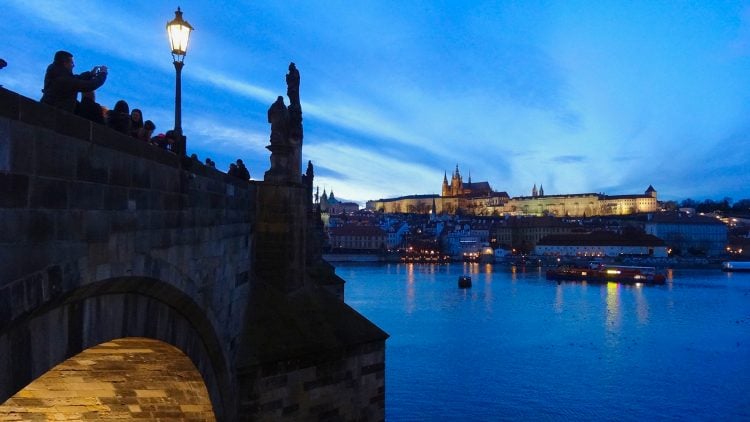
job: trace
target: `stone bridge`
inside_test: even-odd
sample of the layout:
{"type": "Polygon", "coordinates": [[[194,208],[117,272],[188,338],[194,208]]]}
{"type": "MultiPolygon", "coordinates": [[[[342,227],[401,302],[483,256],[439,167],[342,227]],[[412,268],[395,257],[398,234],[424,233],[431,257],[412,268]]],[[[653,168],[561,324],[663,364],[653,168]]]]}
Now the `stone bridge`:
{"type": "Polygon", "coordinates": [[[131,393],[107,393],[111,400],[101,399],[83,406],[68,402],[64,406],[36,390],[22,394],[30,383],[84,351],[100,354],[123,342],[155,341],[188,357],[206,388],[213,414],[219,420],[379,420],[384,418],[384,344],[388,335],[343,303],[343,282],[320,256],[321,222],[311,203],[312,174],[249,183],[106,128],[0,88],[0,404],[0,415],[21,414],[25,405],[72,418],[141,417],[185,417],[190,408],[174,393],[175,406],[160,410],[156,398],[170,394],[158,381],[140,377],[137,369],[120,368],[126,375],[103,384],[101,389],[127,390],[124,379],[139,379],[131,393]]]}

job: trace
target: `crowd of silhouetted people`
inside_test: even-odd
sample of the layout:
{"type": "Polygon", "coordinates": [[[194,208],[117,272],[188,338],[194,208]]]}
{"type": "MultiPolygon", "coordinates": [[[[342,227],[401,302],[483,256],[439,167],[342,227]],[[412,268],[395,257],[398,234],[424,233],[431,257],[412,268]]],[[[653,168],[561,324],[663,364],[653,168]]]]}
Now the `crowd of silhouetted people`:
{"type": "Polygon", "coordinates": [[[131,109],[125,100],[118,100],[112,109],[108,109],[96,102],[95,91],[106,82],[108,71],[107,66],[95,66],[91,71],[87,71],[77,75],[73,73],[74,63],[72,54],[66,51],[57,51],[52,62],[47,68],[45,75],[42,102],[68,111],[90,120],[107,126],[117,131],[168,151],[175,152],[177,140],[173,130],[153,136],[156,126],[151,120],[144,120],[142,111],[137,108],[131,109]],[[78,102],[78,93],[82,95],[78,102]]]}
{"type": "MultiPolygon", "coordinates": [[[[118,100],[112,109],[108,109],[96,102],[95,92],[107,80],[108,70],[106,66],[96,66],[90,70],[77,75],[73,73],[74,63],[72,54],[66,51],[57,51],[51,64],[47,67],[44,79],[42,102],[76,114],[91,121],[108,126],[114,130],[130,136],[144,142],[174,153],[185,153],[177,150],[179,143],[178,135],[172,130],[153,135],[157,126],[150,120],[144,120],[142,111],[137,108],[130,109],[126,100],[118,100]],[[77,99],[80,92],[80,101],[77,99]]],[[[238,160],[231,164],[227,174],[245,180],[250,180],[250,174],[242,160],[238,160]]],[[[207,167],[216,168],[216,163],[207,157],[204,163],[207,167]]],[[[190,158],[199,162],[197,155],[193,154],[190,158]]],[[[5,65],[4,61],[0,64],[5,65]]]]}

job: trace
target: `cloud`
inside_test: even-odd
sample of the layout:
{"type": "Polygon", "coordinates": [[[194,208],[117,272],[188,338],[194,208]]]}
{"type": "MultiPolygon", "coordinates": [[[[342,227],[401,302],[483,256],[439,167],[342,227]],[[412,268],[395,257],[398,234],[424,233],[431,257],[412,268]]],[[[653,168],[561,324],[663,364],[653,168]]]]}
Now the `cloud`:
{"type": "Polygon", "coordinates": [[[322,163],[332,172],[344,175],[350,180],[357,183],[343,183],[338,177],[334,178],[329,177],[325,174],[316,175],[315,184],[335,188],[338,195],[363,203],[368,200],[421,193],[425,190],[425,182],[434,185],[434,191],[439,191],[443,173],[421,165],[416,165],[409,161],[407,156],[398,157],[390,156],[348,145],[336,140],[328,140],[305,146],[303,150],[304,160],[312,160],[313,164],[322,163]],[[339,157],[334,160],[330,157],[339,157]]]}
{"type": "Polygon", "coordinates": [[[262,103],[268,103],[269,105],[276,100],[277,95],[268,89],[254,85],[238,79],[232,78],[208,68],[201,66],[196,66],[196,70],[191,77],[209,85],[213,85],[241,96],[249,98],[262,103]]]}
{"type": "Polygon", "coordinates": [[[315,177],[319,177],[328,179],[337,180],[341,181],[343,183],[349,180],[349,176],[345,174],[331,169],[321,165],[319,165],[314,168],[315,177]]]}
{"type": "Polygon", "coordinates": [[[585,156],[581,155],[563,155],[559,156],[551,157],[551,161],[564,164],[568,164],[581,163],[586,161],[589,159],[585,156]]]}
{"type": "Polygon", "coordinates": [[[191,128],[193,135],[199,141],[197,146],[207,149],[217,149],[223,151],[241,152],[245,153],[264,154],[268,153],[265,147],[268,143],[268,134],[254,131],[243,128],[229,126],[222,122],[205,118],[191,120],[191,128]]]}

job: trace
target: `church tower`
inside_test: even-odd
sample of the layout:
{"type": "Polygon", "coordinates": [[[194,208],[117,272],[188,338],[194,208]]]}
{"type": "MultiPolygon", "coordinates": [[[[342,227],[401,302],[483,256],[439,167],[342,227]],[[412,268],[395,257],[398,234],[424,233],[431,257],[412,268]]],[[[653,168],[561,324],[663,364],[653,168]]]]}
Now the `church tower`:
{"type": "Polygon", "coordinates": [[[461,176],[459,170],[458,165],[456,165],[456,169],[453,175],[451,182],[451,188],[452,196],[460,196],[463,192],[463,185],[461,176]]]}
{"type": "Polygon", "coordinates": [[[447,179],[447,172],[444,172],[444,178],[442,186],[442,191],[441,196],[445,197],[447,196],[451,196],[451,194],[447,179]]]}
{"type": "Polygon", "coordinates": [[[543,186],[544,185],[540,184],[540,187],[538,195],[541,197],[544,196],[544,191],[543,186]]]}
{"type": "Polygon", "coordinates": [[[533,186],[533,187],[531,195],[533,197],[537,197],[538,195],[538,193],[537,188],[535,183],[533,186]]]}
{"type": "Polygon", "coordinates": [[[326,192],[325,187],[323,193],[321,196],[319,202],[319,207],[321,212],[327,212],[328,210],[328,196],[326,192]]]}

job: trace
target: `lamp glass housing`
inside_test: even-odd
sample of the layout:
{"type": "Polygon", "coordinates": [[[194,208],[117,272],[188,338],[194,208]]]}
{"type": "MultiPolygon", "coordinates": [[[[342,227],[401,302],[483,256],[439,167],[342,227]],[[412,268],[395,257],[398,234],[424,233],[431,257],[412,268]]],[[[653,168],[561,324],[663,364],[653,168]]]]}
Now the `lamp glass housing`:
{"type": "Polygon", "coordinates": [[[166,26],[169,38],[171,49],[176,61],[183,61],[187,51],[190,34],[193,28],[189,23],[182,18],[182,12],[179,7],[175,13],[175,17],[172,21],[168,22],[166,26]]]}

